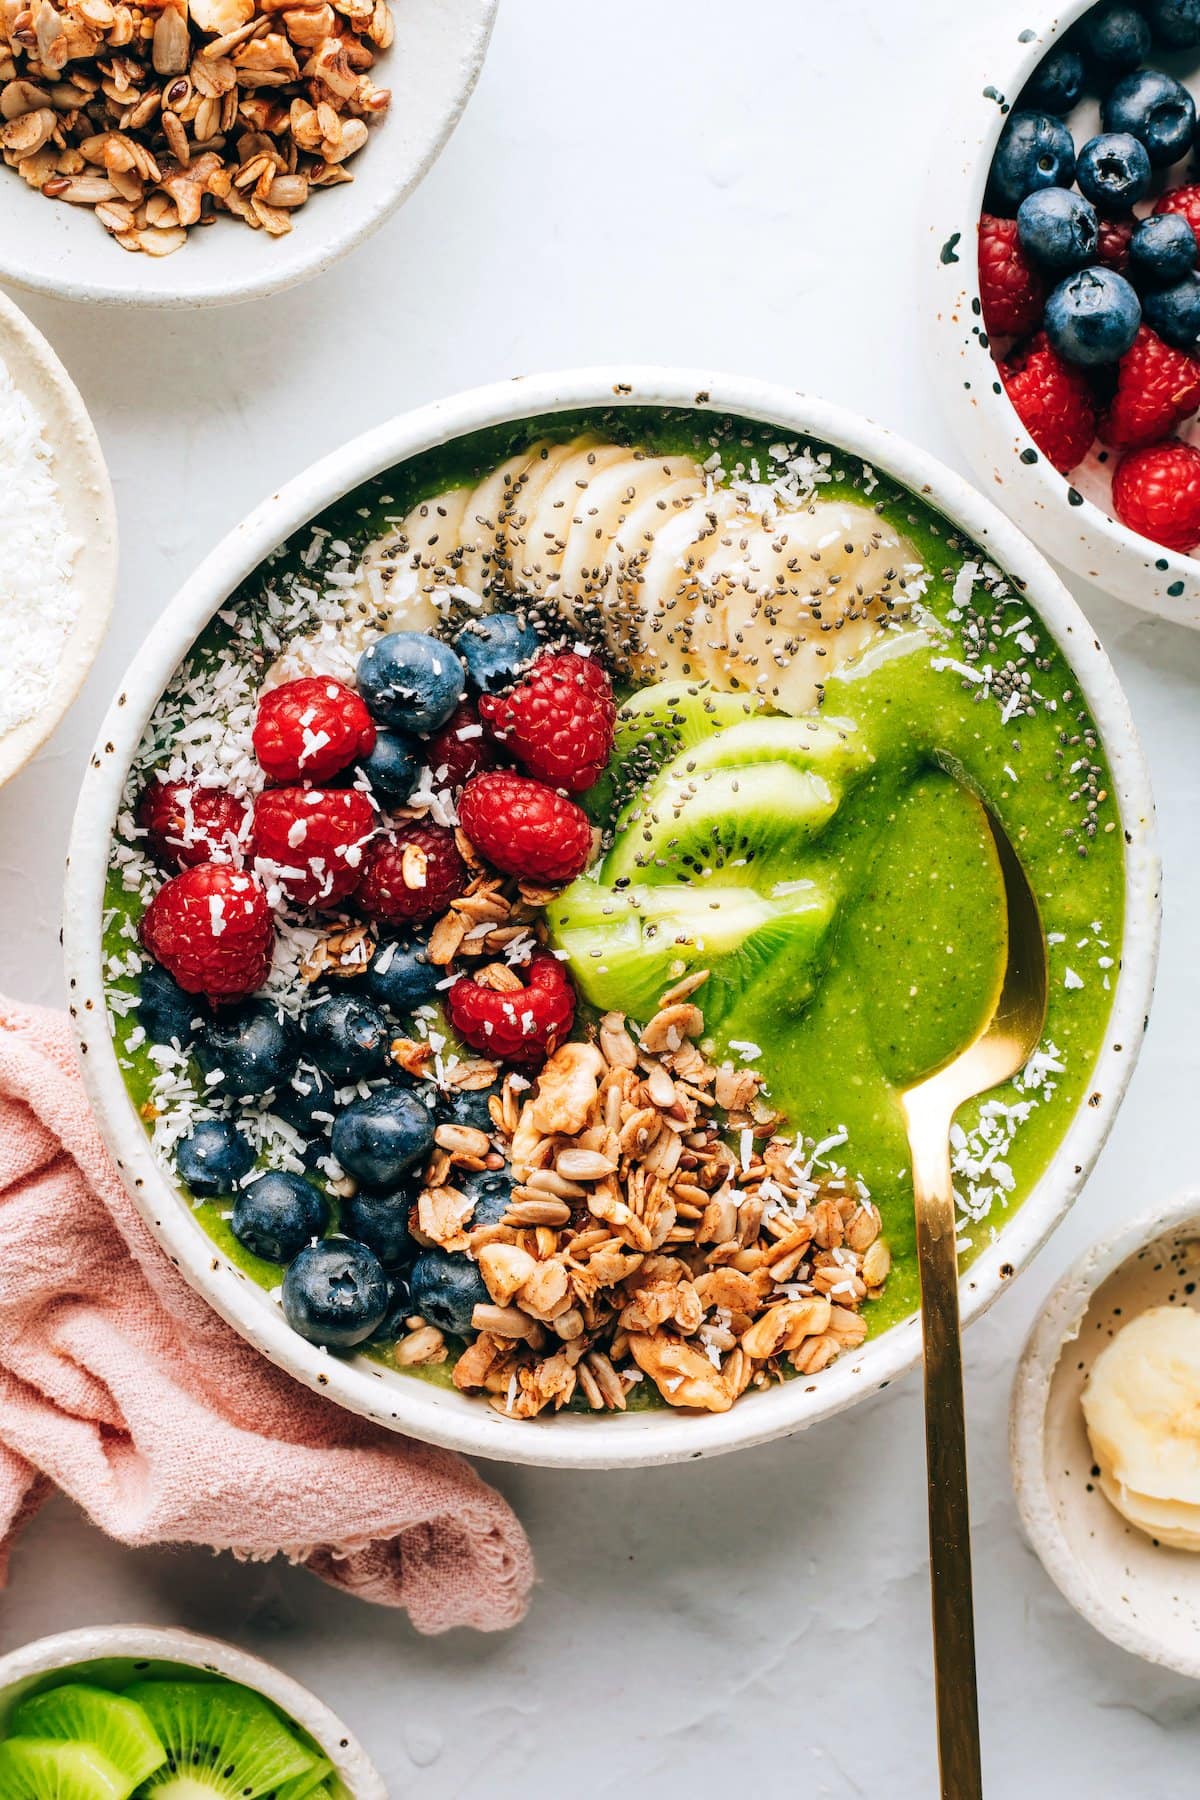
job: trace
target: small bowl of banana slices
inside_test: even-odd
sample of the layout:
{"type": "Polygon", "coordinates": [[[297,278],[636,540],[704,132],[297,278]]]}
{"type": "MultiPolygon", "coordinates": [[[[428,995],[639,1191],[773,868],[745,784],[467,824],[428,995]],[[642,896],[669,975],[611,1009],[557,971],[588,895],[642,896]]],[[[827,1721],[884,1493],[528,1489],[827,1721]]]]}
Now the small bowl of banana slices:
{"type": "Polygon", "coordinates": [[[1090,1248],[1052,1292],[1035,1323],[1018,1368],[1011,1410],[1010,1443],[1016,1499],[1025,1533],[1052,1579],[1077,1611],[1116,1645],[1151,1662],[1200,1680],[1200,1440],[1194,1426],[1200,1406],[1200,1190],[1192,1189],[1090,1248]]]}

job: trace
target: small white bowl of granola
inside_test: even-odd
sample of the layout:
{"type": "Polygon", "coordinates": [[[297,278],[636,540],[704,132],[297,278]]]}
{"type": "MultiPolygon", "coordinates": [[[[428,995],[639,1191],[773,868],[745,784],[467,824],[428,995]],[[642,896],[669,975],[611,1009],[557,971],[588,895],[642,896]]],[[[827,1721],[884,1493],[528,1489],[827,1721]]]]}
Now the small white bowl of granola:
{"type": "Polygon", "coordinates": [[[298,1378],[390,1427],[485,1456],[563,1466],[648,1464],[719,1452],[796,1430],[884,1386],[919,1356],[911,1203],[896,1089],[976,1030],[1001,951],[999,872],[976,792],[995,808],[1021,852],[1043,909],[1052,975],[1046,1034],[1020,1077],[959,1116],[954,1139],[966,1318],[993,1300],[1074,1200],[1111,1123],[1145,1028],[1158,937],[1157,864],[1145,768],[1113,671],[1065,590],[1020,534],[950,472],[872,423],[765,384],[700,374],[614,369],[505,383],[393,421],[319,465],[253,514],[181,591],[120,687],[81,794],[68,875],[65,943],[85,1075],[108,1143],[147,1221],[190,1279],[237,1329],[298,1378]]]}
{"type": "Polygon", "coordinates": [[[486,53],[498,0],[407,0],[393,12],[389,0],[350,0],[272,10],[256,0],[152,0],[145,6],[120,0],[75,0],[60,10],[45,4],[34,29],[15,5],[0,15],[0,279],[66,299],[164,307],[212,306],[276,293],[322,272],[371,234],[408,196],[434,163],[466,106],[486,53]]]}
{"type": "Polygon", "coordinates": [[[132,1785],[148,1800],[177,1791],[179,1763],[194,1756],[205,1761],[195,1792],[243,1792],[237,1771],[246,1769],[246,1792],[274,1782],[281,1792],[311,1793],[314,1800],[387,1800],[383,1780],[352,1733],[322,1701],[283,1671],[230,1643],[178,1629],[132,1624],[85,1627],[40,1638],[0,1657],[0,1775],[4,1792],[114,1795],[129,1792],[132,1785]]]}

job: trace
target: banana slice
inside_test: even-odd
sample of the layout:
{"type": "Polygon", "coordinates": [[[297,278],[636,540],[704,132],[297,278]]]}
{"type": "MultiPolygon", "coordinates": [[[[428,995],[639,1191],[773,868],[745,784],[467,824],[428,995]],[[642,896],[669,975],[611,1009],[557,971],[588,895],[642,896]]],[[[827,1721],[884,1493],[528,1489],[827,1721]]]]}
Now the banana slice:
{"type": "MultiPolygon", "coordinates": [[[[568,533],[560,573],[559,605],[572,617],[595,606],[598,596],[605,595],[612,579],[611,545],[631,514],[639,510],[685,474],[694,485],[699,472],[688,458],[652,458],[635,453],[612,463],[589,482],[580,499],[568,533]]],[[[619,621],[609,621],[610,635],[619,621]]]]}
{"type": "Polygon", "coordinates": [[[625,447],[600,444],[579,449],[560,463],[538,496],[526,505],[525,568],[513,567],[513,584],[519,592],[523,585],[551,600],[558,601],[561,590],[561,575],[568,537],[593,480],[612,464],[630,462],[631,454],[625,447]]]}
{"type": "Polygon", "coordinates": [[[546,489],[564,466],[582,452],[598,446],[602,441],[593,434],[583,434],[565,443],[543,445],[531,462],[504,522],[504,557],[506,585],[509,591],[540,594],[543,590],[531,530],[546,489]]]}
{"type": "Polygon", "coordinates": [[[1095,1361],[1082,1400],[1086,1426],[1106,1497],[1130,1523],[1165,1542],[1185,1548],[1200,1548],[1200,1313],[1185,1306],[1159,1306],[1143,1312],[1123,1327],[1095,1361]]]}
{"type": "Polygon", "coordinates": [[[485,595],[493,579],[502,585],[501,558],[499,554],[499,537],[502,521],[511,507],[513,490],[517,489],[536,457],[527,449],[502,463],[468,494],[458,535],[463,552],[458,575],[459,584],[480,596],[485,595]]]}

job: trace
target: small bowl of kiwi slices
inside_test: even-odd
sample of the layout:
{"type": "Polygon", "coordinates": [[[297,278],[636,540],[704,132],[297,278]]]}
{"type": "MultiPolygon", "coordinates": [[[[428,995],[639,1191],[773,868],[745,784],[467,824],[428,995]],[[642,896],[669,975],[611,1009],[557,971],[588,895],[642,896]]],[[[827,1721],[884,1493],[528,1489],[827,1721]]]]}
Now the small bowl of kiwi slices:
{"type": "Polygon", "coordinates": [[[322,1702],[283,1672],[231,1645],[175,1629],[129,1625],[84,1628],[40,1639],[0,1658],[0,1794],[9,1800],[387,1800],[384,1782],[350,1732],[322,1702]]]}

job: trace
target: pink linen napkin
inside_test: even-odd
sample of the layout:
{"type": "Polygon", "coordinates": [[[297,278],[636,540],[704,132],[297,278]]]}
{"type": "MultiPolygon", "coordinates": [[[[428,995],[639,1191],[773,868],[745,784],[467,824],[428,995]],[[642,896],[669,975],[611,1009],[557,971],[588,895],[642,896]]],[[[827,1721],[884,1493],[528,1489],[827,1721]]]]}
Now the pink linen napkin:
{"type": "Polygon", "coordinates": [[[433,1633],[459,1624],[492,1631],[516,1623],[526,1608],[534,1571],[527,1541],[508,1505],[460,1458],[377,1428],[324,1400],[276,1369],[233,1332],[187,1285],[148,1232],[105,1153],[82,1088],[68,1022],[62,1015],[0,999],[0,1583],[14,1538],[55,1486],[68,1495],[104,1530],[125,1544],[197,1543],[257,1561],[280,1553],[362,1599],[406,1608],[418,1629],[433,1633]]]}

